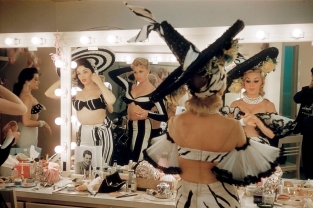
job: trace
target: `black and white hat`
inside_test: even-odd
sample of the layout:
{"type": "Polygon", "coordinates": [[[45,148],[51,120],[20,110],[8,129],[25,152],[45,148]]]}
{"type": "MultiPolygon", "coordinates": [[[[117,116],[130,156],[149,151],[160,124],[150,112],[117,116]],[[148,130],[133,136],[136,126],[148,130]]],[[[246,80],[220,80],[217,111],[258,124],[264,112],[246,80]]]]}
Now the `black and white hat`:
{"type": "Polygon", "coordinates": [[[227,73],[227,85],[226,92],[239,93],[241,88],[242,88],[241,79],[246,71],[257,68],[261,69],[263,74],[265,75],[270,72],[274,70],[275,70],[276,63],[276,59],[279,53],[278,49],[274,47],[270,47],[268,48],[263,50],[246,60],[245,61],[242,55],[241,55],[240,59],[241,60],[237,59],[236,66],[227,73]],[[239,87],[237,86],[235,85],[239,85],[239,87]]]}
{"type": "MultiPolygon", "coordinates": [[[[80,59],[86,59],[90,62],[94,69],[97,74],[100,74],[107,70],[108,68],[112,66],[115,61],[115,55],[113,51],[109,48],[103,47],[98,47],[98,50],[90,50],[89,51],[87,47],[80,47],[71,51],[72,59],[72,61],[76,61],[80,59]]],[[[60,76],[60,68],[57,68],[56,71],[59,76],[60,76]]]]}
{"type": "Polygon", "coordinates": [[[214,94],[221,89],[225,80],[225,75],[224,64],[232,62],[237,55],[237,40],[232,40],[244,27],[243,21],[238,20],[223,34],[213,43],[208,47],[202,51],[198,50],[195,45],[186,39],[166,21],[159,23],[155,20],[153,15],[147,8],[125,4],[129,9],[138,16],[149,22],[149,24],[144,26],[138,34],[127,42],[141,42],[148,38],[151,31],[156,31],[169,47],[177,59],[180,64],[180,67],[174,70],[157,88],[152,94],[150,100],[154,102],[158,101],[180,87],[181,85],[186,84],[192,94],[198,97],[206,97],[214,94]],[[190,84],[189,80],[196,74],[207,79],[209,81],[203,87],[199,88],[190,84]]]}
{"type": "Polygon", "coordinates": [[[84,47],[80,48],[77,48],[71,52],[72,56],[72,61],[75,61],[81,59],[87,59],[91,64],[94,68],[97,73],[102,73],[110,67],[112,66],[115,61],[115,56],[114,52],[110,49],[105,47],[99,47],[98,50],[88,50],[88,48],[84,47]]]}

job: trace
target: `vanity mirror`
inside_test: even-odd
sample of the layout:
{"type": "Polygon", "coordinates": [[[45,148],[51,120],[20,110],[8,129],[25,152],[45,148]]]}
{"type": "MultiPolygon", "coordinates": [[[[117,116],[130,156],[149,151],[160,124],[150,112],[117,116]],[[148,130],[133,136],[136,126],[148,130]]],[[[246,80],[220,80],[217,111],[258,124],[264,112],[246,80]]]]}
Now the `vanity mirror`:
{"type": "MultiPolygon", "coordinates": [[[[61,102],[45,98],[43,92],[54,82],[59,78],[55,72],[55,68],[49,54],[56,53],[55,42],[56,42],[55,33],[14,33],[0,34],[0,48],[25,48],[32,49],[37,48],[39,53],[43,50],[45,59],[41,61],[50,62],[48,79],[44,81],[43,80],[47,73],[43,73],[41,80],[42,82],[40,87],[43,91],[39,100],[50,100],[46,102],[52,105],[55,111],[54,115],[48,114],[46,120],[53,125],[56,117],[61,117],[61,126],[55,126],[60,129],[60,134],[54,133],[55,138],[48,141],[56,142],[49,145],[46,151],[51,155],[55,146],[59,144],[67,147],[66,151],[62,153],[62,159],[64,162],[64,170],[70,170],[70,142],[74,140],[76,131],[72,126],[71,120],[72,110],[71,97],[69,93],[72,87],[71,80],[71,71],[70,64],[72,50],[78,47],[88,47],[91,49],[102,46],[111,48],[115,53],[115,64],[108,71],[130,63],[136,57],[143,57],[147,58],[152,66],[175,65],[178,62],[171,62],[174,58],[164,41],[155,33],[151,33],[148,41],[141,43],[127,43],[127,40],[136,35],[139,30],[121,30],[115,31],[92,31],[70,32],[60,33],[59,42],[62,50],[60,56],[64,62],[61,68],[61,89],[67,92],[67,96],[61,96],[61,102]],[[38,36],[40,40],[45,39],[40,45],[35,45],[31,42],[32,36],[38,36]],[[5,45],[5,39],[12,36],[14,45],[5,45]],[[80,42],[81,36],[85,36],[90,42],[80,42]],[[151,63],[158,61],[157,65],[151,63]],[[112,35],[108,40],[107,38],[112,35]]],[[[264,43],[266,43],[279,49],[278,64],[274,73],[270,73],[267,78],[267,83],[271,83],[265,86],[266,96],[275,104],[276,108],[279,113],[283,112],[282,104],[284,99],[286,99],[286,94],[282,94],[284,87],[284,71],[288,65],[290,70],[287,74],[293,74],[288,82],[293,83],[292,87],[298,89],[307,84],[307,78],[306,70],[312,67],[312,58],[313,24],[298,24],[296,25],[288,25],[246,26],[244,30],[238,35],[240,46],[239,50],[244,56],[248,57],[258,52],[264,43]],[[296,38],[291,36],[293,28],[299,28],[305,31],[296,38]],[[265,36],[261,39],[256,38],[255,33],[260,30],[265,31],[265,36]],[[294,57],[293,62],[288,64],[286,54],[290,57],[294,57]],[[293,47],[291,55],[288,55],[290,49],[285,46],[293,47]],[[298,71],[292,70],[298,67],[298,71]]],[[[212,28],[190,28],[178,29],[187,39],[191,41],[201,50],[216,39],[215,38],[225,31],[226,27],[216,27],[212,28]]],[[[119,94],[118,89],[105,73],[106,80],[112,84],[115,96],[119,94]]],[[[291,90],[288,95],[291,100],[292,91],[291,90]]],[[[40,70],[47,70],[42,65],[40,70]]],[[[234,96],[229,99],[236,99],[234,96]]]]}
{"type": "MultiPolygon", "coordinates": [[[[45,90],[52,84],[52,81],[58,77],[56,73],[54,64],[51,60],[50,53],[55,53],[55,47],[42,47],[38,48],[33,52],[29,48],[19,47],[17,48],[0,48],[0,69],[1,77],[5,80],[4,86],[12,91],[13,89],[13,85],[18,81],[18,77],[21,71],[32,64],[40,71],[38,90],[32,90],[32,95],[37,99],[39,103],[45,106],[46,110],[41,111],[39,114],[39,120],[44,120],[50,127],[52,132],[52,136],[42,128],[38,128],[38,147],[42,148],[41,156],[54,154],[54,147],[60,144],[60,126],[55,124],[55,119],[60,116],[60,101],[52,100],[48,98],[44,95],[45,90]]],[[[20,121],[22,117],[18,116],[1,115],[1,124],[3,125],[12,120],[20,121]]]]}

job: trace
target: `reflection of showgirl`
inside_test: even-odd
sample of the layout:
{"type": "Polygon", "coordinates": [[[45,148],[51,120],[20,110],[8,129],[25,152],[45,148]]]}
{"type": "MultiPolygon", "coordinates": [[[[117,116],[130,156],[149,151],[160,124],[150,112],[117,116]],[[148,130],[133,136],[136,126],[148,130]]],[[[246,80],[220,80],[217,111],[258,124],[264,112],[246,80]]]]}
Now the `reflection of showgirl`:
{"type": "MultiPolygon", "coordinates": [[[[103,162],[110,164],[113,152],[113,139],[111,129],[112,122],[107,116],[107,111],[113,113],[113,104],[115,101],[115,95],[105,86],[103,78],[98,75],[99,71],[103,71],[112,65],[114,61],[114,54],[105,48],[99,48],[102,50],[96,51],[90,51],[85,48],[78,48],[72,52],[72,58],[76,60],[77,65],[76,69],[72,71],[72,79],[76,79],[78,87],[82,89],[82,91],[77,92],[76,96],[72,98],[74,110],[76,110],[77,118],[81,125],[78,135],[77,144],[83,146],[101,146],[102,150],[103,162]]],[[[56,81],[45,93],[47,97],[59,99],[54,93],[55,89],[60,88],[60,81],[56,81]]]]}
{"type": "Polygon", "coordinates": [[[286,136],[292,133],[296,123],[292,120],[278,115],[277,114],[274,104],[267,99],[263,98],[265,91],[264,93],[265,78],[266,74],[274,70],[276,65],[276,58],[278,55],[278,49],[271,47],[273,48],[268,48],[262,51],[245,61],[239,64],[234,68],[228,72],[228,79],[229,91],[240,93],[241,89],[245,89],[245,91],[242,98],[231,103],[230,107],[226,106],[221,109],[221,113],[230,117],[240,120],[247,136],[259,142],[278,147],[278,139],[286,136]]]}
{"type": "Polygon", "coordinates": [[[133,62],[131,66],[110,71],[109,75],[114,82],[115,82],[125,90],[125,96],[124,100],[128,107],[127,111],[128,115],[128,128],[129,138],[131,138],[130,151],[131,149],[130,157],[133,161],[137,161],[142,159],[142,150],[148,146],[149,141],[152,132],[152,128],[150,119],[158,121],[167,121],[167,117],[165,108],[163,100],[159,102],[153,103],[150,100],[150,94],[154,91],[155,87],[149,82],[148,77],[149,72],[150,72],[148,60],[143,58],[136,58],[133,62]],[[133,71],[136,80],[139,84],[134,84],[124,79],[121,74],[133,71]],[[152,112],[150,111],[155,107],[157,113],[152,112]]]}

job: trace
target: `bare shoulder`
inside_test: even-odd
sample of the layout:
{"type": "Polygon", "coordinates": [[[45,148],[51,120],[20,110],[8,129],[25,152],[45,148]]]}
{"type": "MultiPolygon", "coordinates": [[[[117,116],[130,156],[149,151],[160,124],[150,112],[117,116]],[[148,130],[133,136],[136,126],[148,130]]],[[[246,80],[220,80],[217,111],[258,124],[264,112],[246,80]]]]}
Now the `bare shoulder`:
{"type": "Polygon", "coordinates": [[[265,104],[266,112],[271,112],[276,113],[276,109],[274,103],[267,99],[264,99],[265,104]]]}
{"type": "Polygon", "coordinates": [[[223,116],[219,116],[217,121],[220,123],[223,123],[223,126],[231,126],[235,125],[238,121],[236,119],[223,116]]]}
{"type": "Polygon", "coordinates": [[[20,96],[20,99],[25,102],[31,102],[33,98],[33,96],[29,94],[24,94],[20,96]]]}
{"type": "Polygon", "coordinates": [[[242,104],[242,99],[238,99],[240,100],[236,100],[231,103],[230,106],[232,108],[240,106],[241,102],[242,104]]]}

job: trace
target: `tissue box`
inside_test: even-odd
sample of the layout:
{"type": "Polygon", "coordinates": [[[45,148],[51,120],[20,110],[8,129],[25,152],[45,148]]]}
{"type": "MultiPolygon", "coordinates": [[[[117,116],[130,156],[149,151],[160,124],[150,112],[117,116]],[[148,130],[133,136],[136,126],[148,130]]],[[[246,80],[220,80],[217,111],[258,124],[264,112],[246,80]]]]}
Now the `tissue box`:
{"type": "Polygon", "coordinates": [[[170,185],[171,189],[172,190],[176,189],[177,183],[178,181],[176,180],[172,182],[156,180],[150,179],[136,178],[137,185],[137,189],[140,190],[152,189],[156,189],[158,184],[162,182],[168,183],[170,185]]]}
{"type": "Polygon", "coordinates": [[[23,166],[22,164],[22,163],[20,163],[14,166],[16,167],[18,171],[18,175],[19,177],[21,176],[22,168],[23,167],[23,172],[24,178],[29,178],[30,176],[30,165],[32,164],[28,163],[23,163],[23,166]]]}
{"type": "MultiPolygon", "coordinates": [[[[23,153],[24,149],[27,149],[28,153],[30,151],[30,147],[25,147],[27,148],[11,148],[10,151],[10,155],[17,155],[19,153],[23,153]]],[[[35,147],[35,152],[36,150],[39,154],[38,158],[40,158],[42,149],[43,148],[35,147]]]]}

